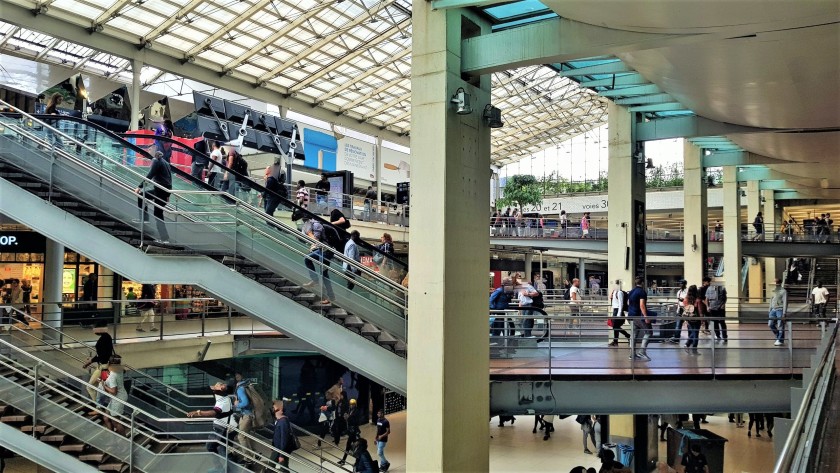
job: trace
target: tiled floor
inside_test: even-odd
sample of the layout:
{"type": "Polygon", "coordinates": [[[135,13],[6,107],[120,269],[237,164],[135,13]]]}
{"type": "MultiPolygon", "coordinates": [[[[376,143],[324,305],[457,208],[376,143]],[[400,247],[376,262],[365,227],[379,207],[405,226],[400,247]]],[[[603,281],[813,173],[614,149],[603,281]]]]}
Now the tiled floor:
{"type": "MultiPolygon", "coordinates": [[[[572,417],[555,422],[555,432],[548,441],[542,441],[542,434],[532,434],[533,416],[518,416],[515,425],[506,424],[503,428],[498,428],[496,417],[492,421],[490,427],[490,471],[494,473],[536,472],[566,472],[578,465],[596,468],[600,467],[597,457],[583,453],[580,427],[572,417]]],[[[711,473],[767,473],[772,471],[774,458],[772,442],[766,435],[761,438],[747,438],[745,428],[737,428],[727,420],[726,416],[710,416],[705,428],[727,439],[725,450],[725,471],[711,473]]],[[[404,412],[389,416],[392,426],[392,435],[385,453],[392,465],[389,471],[405,472],[405,430],[406,416],[404,412]]],[[[36,467],[31,463],[19,457],[8,461],[5,473],[36,473],[36,467]]],[[[372,445],[376,426],[369,424],[362,428],[364,436],[372,445]]],[[[665,459],[665,442],[660,444],[660,458],[665,459]]],[[[370,451],[376,459],[375,446],[370,451]]]]}

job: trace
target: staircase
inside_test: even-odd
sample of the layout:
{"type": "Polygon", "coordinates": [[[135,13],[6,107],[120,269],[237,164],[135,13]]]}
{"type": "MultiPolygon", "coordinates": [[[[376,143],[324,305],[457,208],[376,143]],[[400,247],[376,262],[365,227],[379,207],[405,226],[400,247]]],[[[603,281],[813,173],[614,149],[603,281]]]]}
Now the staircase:
{"type": "MultiPolygon", "coordinates": [[[[832,296],[832,299],[836,300],[838,293],[838,276],[840,276],[840,270],[838,270],[838,265],[840,265],[840,259],[836,258],[816,258],[815,261],[814,270],[813,287],[816,287],[817,281],[822,282],[823,286],[827,289],[832,296]]],[[[829,306],[833,306],[833,304],[829,304],[829,306]]]]}
{"type": "MultiPolygon", "coordinates": [[[[149,234],[156,234],[155,228],[131,219],[139,215],[134,189],[146,171],[122,164],[127,153],[142,154],[142,150],[86,122],[74,123],[77,128],[86,127],[87,140],[99,143],[98,148],[113,151],[110,157],[79,143],[77,147],[51,148],[46,135],[55,132],[33,118],[41,129],[23,126],[17,118],[3,115],[0,121],[5,126],[0,149],[0,178],[121,241],[126,251],[138,248],[149,256],[210,258],[250,280],[316,315],[338,324],[347,331],[404,359],[407,350],[405,329],[406,291],[398,284],[336,253],[333,264],[324,267],[333,283],[335,297],[323,304],[323,279],[313,289],[305,286],[309,279],[304,263],[311,246],[324,246],[307,238],[295,229],[228,195],[209,190],[201,183],[173,168],[173,191],[166,222],[172,244],[158,244],[150,241],[149,234]],[[346,262],[362,275],[354,277],[354,290],[347,289],[348,276],[340,267],[346,262]]],[[[55,228],[36,221],[35,215],[15,209],[3,209],[13,218],[85,254],[84,244],[65,242],[55,228]]],[[[294,336],[294,332],[277,323],[269,312],[250,314],[294,336]]],[[[242,304],[205,285],[204,289],[240,309],[242,304]]],[[[331,355],[329,340],[321,340],[317,346],[327,355],[331,355]]],[[[95,259],[115,269],[119,265],[100,257],[95,259]]],[[[69,117],[51,117],[55,120],[76,120],[69,117]]],[[[393,382],[385,384],[401,391],[393,382]]],[[[128,277],[132,271],[119,271],[128,277]]]]}
{"type": "MultiPolygon", "coordinates": [[[[789,304],[798,303],[807,303],[810,292],[810,287],[809,283],[812,279],[811,272],[814,266],[814,259],[806,258],[804,260],[804,264],[800,265],[799,274],[801,274],[801,278],[795,278],[788,282],[785,287],[788,293],[788,300],[789,304]]],[[[788,266],[791,263],[787,262],[788,266]]]]}

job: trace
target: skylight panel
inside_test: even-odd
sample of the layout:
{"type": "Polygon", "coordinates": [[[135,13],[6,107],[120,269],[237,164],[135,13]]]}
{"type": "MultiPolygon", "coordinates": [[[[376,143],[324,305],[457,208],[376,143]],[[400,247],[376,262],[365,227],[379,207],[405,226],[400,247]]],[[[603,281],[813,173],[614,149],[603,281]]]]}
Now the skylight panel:
{"type": "Polygon", "coordinates": [[[50,5],[53,8],[68,11],[77,16],[89,19],[95,19],[106,10],[74,0],[57,0],[50,5]]]}

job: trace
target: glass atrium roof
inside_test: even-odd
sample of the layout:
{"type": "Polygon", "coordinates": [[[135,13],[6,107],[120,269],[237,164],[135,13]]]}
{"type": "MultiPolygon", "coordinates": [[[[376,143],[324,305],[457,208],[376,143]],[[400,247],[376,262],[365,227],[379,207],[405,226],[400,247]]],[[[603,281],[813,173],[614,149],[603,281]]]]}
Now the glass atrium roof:
{"type": "MultiPolygon", "coordinates": [[[[406,0],[9,0],[28,8],[46,8],[46,13],[78,25],[89,25],[93,32],[136,44],[146,44],[158,51],[246,82],[279,92],[327,110],[403,135],[410,134],[411,2],[406,0]]],[[[557,67],[546,65],[520,68],[493,74],[493,104],[502,109],[505,126],[492,131],[493,159],[499,164],[509,163],[606,123],[606,100],[560,74],[557,67]]],[[[64,65],[130,83],[131,61],[37,32],[0,22],[0,50],[64,65]]],[[[557,16],[537,0],[524,0],[481,9],[497,30],[557,16]]],[[[163,77],[163,72],[143,70],[146,86],[163,77]]]]}

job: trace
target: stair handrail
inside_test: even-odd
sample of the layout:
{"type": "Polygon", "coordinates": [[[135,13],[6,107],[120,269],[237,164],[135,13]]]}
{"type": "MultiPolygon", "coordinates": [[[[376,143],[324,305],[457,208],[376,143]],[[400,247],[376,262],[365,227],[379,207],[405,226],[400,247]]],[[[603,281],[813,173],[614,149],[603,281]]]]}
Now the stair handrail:
{"type": "MultiPolygon", "coordinates": [[[[271,219],[274,226],[282,226],[288,234],[298,239],[306,241],[311,246],[321,247],[323,251],[330,251],[337,264],[335,268],[328,264],[325,268],[342,279],[350,280],[345,271],[339,269],[344,262],[350,265],[360,274],[365,273],[371,278],[395,290],[398,295],[402,295],[401,301],[371,288],[367,288],[373,293],[403,310],[407,310],[407,292],[405,288],[394,281],[353,260],[348,258],[325,243],[316,240],[290,227],[283,222],[253,207],[246,202],[236,199],[233,203],[233,208],[242,209],[251,215],[262,220],[271,219]]],[[[62,154],[125,190],[134,191],[123,182],[115,179],[109,174],[103,173],[96,168],[68,153],[61,149],[58,150],[62,154]]],[[[281,240],[261,228],[256,227],[242,220],[240,225],[248,228],[260,234],[270,240],[305,257],[309,253],[303,252],[281,240]]],[[[215,214],[228,216],[240,222],[238,217],[225,212],[203,212],[170,210],[151,202],[155,206],[164,208],[167,213],[187,216],[202,214],[215,214]]],[[[174,191],[169,192],[175,194],[217,194],[229,198],[229,194],[217,190],[209,191],[174,191]]],[[[32,139],[47,145],[43,140],[23,130],[17,130],[32,139]]],[[[111,160],[109,156],[101,155],[118,166],[124,167],[121,163],[111,160]]],[[[214,222],[214,224],[223,224],[227,222],[214,222]]],[[[146,176],[141,176],[144,181],[146,176]]]]}
{"type": "MultiPolygon", "coordinates": [[[[248,175],[241,174],[228,167],[223,163],[212,160],[208,155],[189,147],[176,139],[164,136],[150,135],[141,134],[131,131],[127,132],[116,135],[120,137],[125,138],[145,139],[170,143],[179,147],[181,152],[185,152],[191,155],[197,155],[209,160],[213,165],[218,167],[227,172],[235,174],[239,183],[241,179],[248,182],[249,187],[256,189],[261,193],[267,193],[276,198],[280,199],[284,206],[289,207],[314,219],[325,225],[331,224],[319,215],[305,208],[300,206],[292,200],[266,188],[253,179],[248,175]]],[[[362,241],[360,246],[381,254],[386,257],[394,261],[408,272],[408,265],[404,262],[392,256],[382,253],[374,246],[366,242],[362,241]]],[[[348,232],[342,228],[335,227],[339,233],[345,234],[349,238],[348,232]]],[[[196,182],[204,182],[196,179],[196,182]]],[[[342,196],[347,196],[347,194],[342,194],[342,196]]]]}
{"type": "Polygon", "coordinates": [[[838,327],[836,323],[817,364],[814,368],[814,372],[802,396],[802,401],[789,429],[790,433],[784,443],[774,467],[774,473],[790,473],[798,449],[807,447],[801,444],[803,432],[803,425],[810,411],[815,407],[814,403],[815,391],[820,380],[829,377],[833,376],[834,363],[837,347],[836,340],[838,327]]]}
{"type": "MultiPolygon", "coordinates": [[[[102,394],[112,402],[120,402],[133,411],[132,417],[137,414],[141,414],[145,417],[156,422],[167,423],[183,422],[188,423],[212,423],[215,418],[160,418],[140,408],[120,399],[106,391],[102,391],[97,387],[90,384],[84,380],[79,380],[73,375],[55,366],[8,342],[0,337],[0,345],[4,346],[33,361],[40,366],[46,367],[62,376],[76,380],[83,386],[93,388],[102,394]]],[[[58,388],[59,384],[45,376],[43,381],[49,381],[47,387],[80,402],[79,397],[84,405],[88,405],[91,401],[80,393],[71,390],[63,391],[58,388]]],[[[259,438],[241,430],[237,427],[228,427],[235,433],[256,442],[271,452],[290,456],[285,451],[276,448],[259,438]]],[[[29,373],[26,366],[0,353],[0,360],[7,359],[12,363],[21,367],[8,366],[21,374],[34,379],[35,375],[29,373]]],[[[137,426],[126,426],[130,429],[138,430],[145,437],[156,440],[156,435],[172,435],[167,432],[155,432],[149,429],[155,436],[149,435],[137,426]]],[[[250,451],[239,443],[236,448],[259,457],[266,456],[254,451],[250,451]]],[[[343,466],[327,461],[337,468],[344,470],[343,466]]],[[[114,420],[124,425],[124,420],[114,418],[114,420]]],[[[313,463],[309,460],[299,457],[298,460],[313,463]]]]}
{"type": "MultiPolygon", "coordinates": [[[[396,282],[347,257],[321,241],[315,240],[291,227],[284,222],[254,207],[249,203],[230,194],[211,187],[176,168],[172,168],[175,173],[181,175],[201,187],[209,187],[204,190],[185,190],[166,189],[154,182],[147,179],[146,176],[79,141],[40,119],[23,111],[16,107],[0,100],[0,104],[17,112],[11,114],[3,112],[0,116],[20,115],[53,131],[109,162],[137,176],[145,184],[150,184],[172,194],[206,194],[217,195],[234,202],[234,209],[244,209],[250,214],[264,220],[270,219],[273,225],[282,227],[286,232],[299,238],[305,238],[310,244],[332,252],[335,259],[353,266],[356,270],[367,274],[371,277],[390,286],[403,294],[405,299],[407,295],[406,289],[396,282]]],[[[103,173],[95,167],[60,148],[53,148],[53,152],[57,152],[74,162],[92,170],[99,175],[107,178],[110,182],[133,192],[134,189],[107,173],[103,173]]],[[[168,209],[164,206],[158,205],[152,198],[148,203],[163,209],[168,213],[180,215],[219,214],[231,216],[238,221],[238,217],[222,212],[187,212],[168,209]]],[[[99,130],[100,126],[69,116],[54,116],[58,119],[74,121],[80,121],[88,126],[99,130]]],[[[22,129],[15,127],[22,134],[47,146],[52,146],[37,136],[22,129]]],[[[134,148],[138,152],[151,159],[146,151],[122,140],[118,136],[114,135],[116,139],[120,140],[134,148]]],[[[319,216],[312,214],[317,219],[323,221],[319,216]]],[[[104,130],[100,130],[106,134],[113,134],[104,130]]],[[[335,270],[339,274],[344,272],[335,270]]]]}
{"type": "MultiPolygon", "coordinates": [[[[63,331],[24,312],[15,307],[6,305],[1,305],[0,310],[10,310],[21,315],[27,320],[40,322],[42,327],[54,332],[64,338],[69,339],[73,342],[79,344],[81,348],[85,348],[89,350],[95,350],[95,347],[84,341],[79,340],[63,331]]],[[[155,378],[123,362],[122,366],[127,369],[139,374],[143,377],[163,386],[169,391],[175,392],[180,395],[188,398],[205,399],[212,399],[213,395],[192,395],[170,386],[155,378]]],[[[10,326],[17,330],[22,334],[35,339],[39,342],[45,344],[75,360],[81,362],[85,361],[78,358],[66,351],[59,345],[55,345],[51,343],[46,339],[36,337],[27,330],[20,330],[12,325],[10,326]]],[[[97,301],[100,302],[115,302],[113,301],[97,301]]]]}

